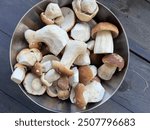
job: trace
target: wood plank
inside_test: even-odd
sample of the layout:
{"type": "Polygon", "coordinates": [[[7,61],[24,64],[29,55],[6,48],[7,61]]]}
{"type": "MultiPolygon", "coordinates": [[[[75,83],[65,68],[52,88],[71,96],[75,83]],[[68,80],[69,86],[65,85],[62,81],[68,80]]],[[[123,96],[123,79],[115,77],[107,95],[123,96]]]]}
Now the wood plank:
{"type": "Polygon", "coordinates": [[[0,103],[0,113],[23,113],[21,112],[26,113],[30,113],[34,111],[31,111],[31,110],[27,108],[23,105],[17,102],[13,99],[6,95],[0,91],[0,100],[1,98],[0,103]]]}
{"type": "Polygon", "coordinates": [[[149,27],[150,21],[150,4],[145,0],[106,0],[97,0],[99,1],[105,5],[113,11],[119,19],[123,25],[127,33],[128,38],[133,40],[129,40],[129,43],[132,50],[145,58],[149,61],[150,61],[150,56],[149,58],[150,52],[150,36],[149,38],[150,30],[150,25],[149,27]],[[139,51],[143,51],[141,52],[138,51],[140,50],[136,48],[143,48],[139,51]],[[148,53],[148,57],[147,55],[148,53]]]}
{"type": "Polygon", "coordinates": [[[129,69],[126,77],[121,87],[118,92],[114,95],[112,99],[114,100],[123,106],[130,110],[134,112],[150,112],[150,64],[133,54],[131,52],[131,57],[129,69]]]}

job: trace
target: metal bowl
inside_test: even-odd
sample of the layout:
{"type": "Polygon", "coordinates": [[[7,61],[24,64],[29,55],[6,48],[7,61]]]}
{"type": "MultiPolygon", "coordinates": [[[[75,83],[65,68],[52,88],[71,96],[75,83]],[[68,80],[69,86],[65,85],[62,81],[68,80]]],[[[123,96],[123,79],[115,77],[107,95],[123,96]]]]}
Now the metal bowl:
{"type": "MultiPolygon", "coordinates": [[[[105,102],[112,97],[113,94],[117,91],[121,84],[126,74],[127,68],[128,68],[129,56],[129,50],[127,37],[123,27],[118,19],[107,7],[102,4],[98,2],[97,2],[99,6],[99,11],[95,18],[94,18],[97,22],[106,21],[110,22],[116,25],[119,29],[120,34],[119,37],[114,40],[114,44],[115,52],[121,55],[125,60],[126,65],[124,69],[120,72],[115,74],[111,80],[109,81],[103,81],[102,83],[106,91],[106,92],[102,101],[97,103],[88,104],[86,109],[85,110],[81,110],[74,105],[69,102],[71,101],[62,101],[56,98],[51,98],[45,94],[46,95],[38,96],[33,96],[27,93],[24,88],[23,85],[19,85],[20,88],[26,96],[39,106],[53,112],[69,112],[67,113],[74,112],[85,112],[95,108],[101,105],[105,102]]],[[[42,28],[44,25],[40,19],[39,14],[44,11],[49,2],[51,2],[58,3],[61,7],[64,6],[71,6],[71,4],[72,0],[46,0],[41,2],[40,2],[31,8],[22,18],[18,24],[13,34],[10,46],[10,63],[12,71],[13,71],[13,66],[15,65],[16,61],[16,56],[20,50],[21,50],[26,47],[27,47],[28,43],[26,41],[24,37],[24,32],[29,28],[35,30],[42,28]]]]}

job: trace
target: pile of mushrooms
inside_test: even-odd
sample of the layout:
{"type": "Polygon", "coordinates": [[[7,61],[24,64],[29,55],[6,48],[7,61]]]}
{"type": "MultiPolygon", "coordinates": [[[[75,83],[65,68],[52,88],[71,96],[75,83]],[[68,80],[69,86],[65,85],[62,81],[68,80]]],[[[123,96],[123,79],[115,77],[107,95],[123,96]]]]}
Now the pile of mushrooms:
{"type": "Polygon", "coordinates": [[[114,44],[113,38],[117,38],[119,31],[117,27],[111,23],[107,22],[101,22],[97,24],[94,19],[93,19],[98,12],[99,8],[95,0],[74,0],[72,3],[72,9],[69,7],[62,7],[60,8],[58,4],[54,3],[49,3],[45,11],[40,14],[40,18],[46,25],[42,28],[35,31],[30,29],[26,30],[24,34],[25,38],[28,43],[28,48],[25,48],[18,53],[16,59],[17,63],[14,67],[14,70],[11,79],[18,84],[22,83],[25,89],[29,94],[36,95],[43,95],[45,92],[49,96],[53,98],[58,98],[61,100],[71,99],[69,100],[81,109],[86,109],[87,104],[101,101],[104,98],[105,90],[101,83],[101,80],[111,80],[111,79],[116,71],[121,71],[124,67],[124,59],[118,54],[114,53],[114,44]],[[43,51],[43,46],[45,47],[43,51]]]}

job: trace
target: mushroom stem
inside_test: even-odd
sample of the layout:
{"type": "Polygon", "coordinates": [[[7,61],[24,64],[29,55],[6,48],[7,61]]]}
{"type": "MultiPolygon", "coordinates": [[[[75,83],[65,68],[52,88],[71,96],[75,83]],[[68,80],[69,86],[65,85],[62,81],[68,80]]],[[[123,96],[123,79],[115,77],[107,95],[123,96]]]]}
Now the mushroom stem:
{"type": "Polygon", "coordinates": [[[112,53],[113,53],[114,48],[112,35],[110,31],[99,31],[101,32],[97,32],[96,37],[94,49],[94,53],[97,54],[112,53]]]}
{"type": "Polygon", "coordinates": [[[24,68],[19,67],[15,69],[11,77],[11,80],[18,84],[19,84],[23,81],[25,77],[26,71],[24,68]]]}
{"type": "Polygon", "coordinates": [[[103,65],[99,67],[98,71],[98,75],[101,79],[106,80],[110,80],[115,72],[117,68],[117,67],[107,64],[103,64],[103,65]]]}

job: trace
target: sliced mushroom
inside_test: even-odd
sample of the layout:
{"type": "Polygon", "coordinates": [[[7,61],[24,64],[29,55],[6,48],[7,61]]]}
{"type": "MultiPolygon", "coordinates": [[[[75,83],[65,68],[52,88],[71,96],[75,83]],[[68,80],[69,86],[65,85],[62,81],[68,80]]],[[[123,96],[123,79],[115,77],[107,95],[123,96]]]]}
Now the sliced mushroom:
{"type": "Polygon", "coordinates": [[[104,64],[103,65],[99,67],[98,71],[98,75],[101,79],[106,80],[110,80],[115,72],[118,66],[120,72],[123,68],[125,63],[124,64],[124,59],[119,55],[115,53],[112,54],[106,55],[102,60],[104,64]]]}
{"type": "Polygon", "coordinates": [[[90,65],[91,61],[90,60],[90,52],[87,48],[86,53],[83,54],[78,56],[74,62],[75,65],[83,66],[84,65],[90,65]]]}
{"type": "Polygon", "coordinates": [[[74,9],[75,13],[79,20],[87,22],[91,20],[97,13],[99,9],[98,4],[97,6],[96,0],[74,0],[72,3],[73,11],[74,9]]]}
{"type": "Polygon", "coordinates": [[[78,56],[85,53],[87,48],[87,45],[83,42],[78,41],[74,40],[70,40],[65,49],[65,51],[60,62],[56,61],[52,61],[53,68],[58,72],[58,73],[63,74],[67,76],[71,76],[73,75],[73,71],[71,70],[70,69],[70,68],[75,60],[78,56]]]}
{"type": "Polygon", "coordinates": [[[115,38],[119,35],[119,31],[117,27],[114,25],[110,23],[106,22],[102,22],[98,24],[92,29],[92,36],[93,38],[96,37],[94,49],[94,53],[97,54],[113,53],[114,49],[113,40],[113,38],[115,38]]]}
{"type": "Polygon", "coordinates": [[[39,78],[35,75],[31,73],[28,73],[25,78],[23,82],[24,87],[29,94],[36,95],[43,95],[44,94],[46,90],[46,86],[43,85],[40,79],[41,78],[39,78]]]}
{"type": "Polygon", "coordinates": [[[90,80],[91,82],[92,80],[97,74],[97,68],[93,65],[88,65],[90,66],[85,66],[79,67],[79,79],[80,83],[83,83],[85,85],[89,84],[90,80]]]}
{"type": "Polygon", "coordinates": [[[42,76],[42,74],[48,72],[51,68],[52,70],[52,62],[51,64],[52,60],[60,61],[59,60],[56,56],[52,55],[47,55],[43,57],[41,62],[37,62],[32,69],[32,72],[37,75],[40,76],[42,76]]]}
{"type": "Polygon", "coordinates": [[[30,29],[25,32],[25,37],[29,44],[29,47],[34,44],[39,44],[41,42],[45,43],[48,47],[50,52],[57,56],[63,49],[66,45],[68,43],[69,39],[67,32],[62,29],[56,25],[48,25],[36,31],[30,30],[30,29]]]}
{"type": "Polygon", "coordinates": [[[19,84],[24,80],[26,72],[27,72],[27,67],[21,64],[17,63],[14,67],[15,71],[14,69],[12,76],[11,74],[11,80],[18,84],[19,84]]]}
{"type": "Polygon", "coordinates": [[[62,7],[61,10],[64,17],[64,20],[60,25],[61,28],[68,32],[71,30],[75,23],[75,15],[73,11],[71,11],[73,10],[67,7],[62,7]]]}
{"type": "Polygon", "coordinates": [[[17,62],[26,66],[32,66],[36,63],[37,59],[37,57],[36,57],[34,52],[29,49],[24,49],[20,51],[16,58],[17,62]]]}
{"type": "Polygon", "coordinates": [[[90,28],[89,24],[88,24],[84,22],[80,23],[77,23],[73,28],[71,31],[71,37],[76,40],[78,40],[84,42],[88,41],[90,38],[90,28]]]}
{"type": "Polygon", "coordinates": [[[49,3],[46,9],[44,13],[43,11],[41,14],[41,19],[44,23],[48,25],[56,23],[57,24],[61,24],[62,23],[64,19],[60,8],[58,5],[59,4],[54,3],[50,3],[50,5],[49,3]]]}

